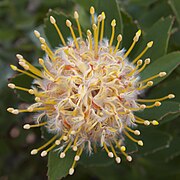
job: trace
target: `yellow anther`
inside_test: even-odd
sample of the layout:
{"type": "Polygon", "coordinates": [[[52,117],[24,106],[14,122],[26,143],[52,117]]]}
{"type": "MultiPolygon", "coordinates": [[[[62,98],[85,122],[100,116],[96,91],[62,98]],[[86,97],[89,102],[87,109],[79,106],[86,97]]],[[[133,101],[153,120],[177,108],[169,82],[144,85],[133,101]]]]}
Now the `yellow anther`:
{"type": "Polygon", "coordinates": [[[129,155],[126,157],[127,161],[131,162],[132,161],[132,157],[129,155]]]}
{"type": "Polygon", "coordinates": [[[137,144],[138,142],[138,145],[143,146],[143,141],[142,140],[138,140],[137,144]]]}
{"type": "Polygon", "coordinates": [[[159,125],[159,122],[155,120],[154,119],[151,123],[156,126],[157,125],[159,125]]]}
{"type": "Polygon", "coordinates": [[[159,75],[159,77],[163,77],[166,76],[167,73],[165,72],[160,72],[159,75]]]}
{"type": "Polygon", "coordinates": [[[30,129],[31,128],[30,124],[26,124],[22,127],[25,129],[30,129]]]}
{"type": "Polygon", "coordinates": [[[9,88],[14,89],[16,87],[15,84],[11,83],[9,83],[8,86],[9,88]]]}
{"type": "Polygon", "coordinates": [[[90,9],[90,13],[91,15],[95,13],[95,10],[93,6],[91,6],[90,9]]]}
{"type": "Polygon", "coordinates": [[[36,30],[34,30],[34,33],[37,38],[41,37],[40,36],[40,33],[36,30]]]}
{"type": "Polygon", "coordinates": [[[100,22],[102,21],[102,15],[100,14],[97,19],[99,23],[100,22]]]}
{"type": "Polygon", "coordinates": [[[116,25],[116,20],[114,18],[111,23],[111,26],[115,27],[116,25]]]}
{"type": "Polygon", "coordinates": [[[19,114],[19,110],[18,109],[14,109],[12,112],[12,114],[17,114],[15,115],[19,114]]]}
{"type": "Polygon", "coordinates": [[[145,109],[146,107],[145,103],[144,105],[143,103],[141,106],[140,104],[140,109],[145,109]]]}
{"type": "Polygon", "coordinates": [[[33,149],[32,151],[31,149],[31,155],[34,155],[38,153],[38,150],[37,149],[33,149]]]}
{"type": "Polygon", "coordinates": [[[147,84],[147,86],[152,86],[153,85],[153,81],[148,81],[147,84]]]}
{"type": "Polygon", "coordinates": [[[148,59],[145,59],[145,64],[150,64],[150,58],[146,58],[148,59]]]}
{"type": "Polygon", "coordinates": [[[23,56],[19,54],[16,54],[16,56],[19,60],[23,60],[23,56]]]}
{"type": "Polygon", "coordinates": [[[103,21],[106,17],[104,12],[101,13],[102,17],[102,19],[103,21]]]}
{"type": "Polygon", "coordinates": [[[79,18],[79,15],[77,11],[75,11],[74,14],[74,18],[77,19],[79,18]]]}
{"type": "Polygon", "coordinates": [[[10,65],[11,69],[15,71],[18,69],[16,66],[12,65],[10,65]]]}
{"type": "Polygon", "coordinates": [[[147,126],[151,125],[149,124],[151,123],[147,120],[145,120],[143,124],[147,126]]]}
{"type": "Polygon", "coordinates": [[[11,113],[13,113],[11,112],[15,109],[13,108],[7,108],[7,111],[11,113]]]}
{"type": "Polygon", "coordinates": [[[175,98],[175,95],[174,94],[170,94],[169,93],[168,98],[171,99],[175,98]]]}
{"type": "Polygon", "coordinates": [[[126,151],[126,147],[125,146],[121,146],[120,150],[123,152],[125,152],[126,151]]]}
{"type": "Polygon", "coordinates": [[[52,16],[50,16],[50,21],[52,24],[56,24],[56,21],[54,17],[52,16]]]}
{"type": "Polygon", "coordinates": [[[72,24],[70,20],[66,20],[66,24],[69,28],[70,26],[71,28],[72,24]]]}
{"type": "Polygon", "coordinates": [[[161,102],[155,102],[155,106],[157,107],[161,106],[161,102]]]}
{"type": "Polygon", "coordinates": [[[41,43],[44,43],[42,44],[46,43],[45,39],[41,37],[39,39],[41,43]]]}
{"type": "Polygon", "coordinates": [[[147,45],[148,48],[151,48],[153,45],[153,41],[150,41],[147,45]]]}
{"type": "Polygon", "coordinates": [[[138,41],[141,34],[141,30],[138,30],[136,33],[135,38],[134,36],[133,41],[137,42],[138,41]]]}

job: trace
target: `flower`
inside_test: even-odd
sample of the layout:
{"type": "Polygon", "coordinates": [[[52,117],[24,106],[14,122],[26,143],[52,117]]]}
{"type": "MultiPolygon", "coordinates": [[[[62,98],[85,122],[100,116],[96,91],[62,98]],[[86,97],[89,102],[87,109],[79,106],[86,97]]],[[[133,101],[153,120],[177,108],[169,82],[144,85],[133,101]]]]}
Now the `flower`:
{"type": "Polygon", "coordinates": [[[11,83],[7,84],[10,88],[25,91],[35,96],[35,102],[26,109],[20,109],[8,108],[7,110],[13,114],[17,114],[25,112],[35,112],[34,116],[35,124],[25,124],[23,129],[29,129],[35,127],[40,127],[44,126],[50,133],[54,135],[49,141],[42,146],[31,151],[32,156],[41,151],[41,157],[47,156],[48,152],[56,148],[60,151],[60,158],[65,158],[66,152],[70,149],[76,152],[72,166],[69,170],[69,175],[73,174],[76,163],[85,149],[91,154],[95,152],[96,146],[102,147],[110,158],[115,157],[116,162],[120,164],[121,160],[118,154],[117,150],[123,154],[128,161],[132,161],[132,157],[126,153],[126,148],[124,144],[124,137],[126,136],[131,140],[141,146],[143,146],[143,141],[132,136],[140,136],[140,131],[136,129],[138,124],[151,125],[158,125],[158,121],[154,120],[145,120],[133,114],[137,111],[143,111],[144,109],[156,107],[161,105],[161,101],[176,97],[172,94],[158,99],[139,99],[138,95],[142,93],[147,88],[153,85],[153,79],[166,76],[166,72],[161,72],[142,81],[139,75],[146,67],[150,62],[149,58],[145,59],[144,61],[140,59],[150,47],[154,44],[151,40],[142,52],[131,62],[127,58],[135,45],[138,41],[142,30],[138,30],[133,39],[131,46],[127,51],[119,49],[122,38],[120,34],[117,37],[117,44],[113,47],[116,23],[115,18],[111,23],[112,33],[109,40],[104,38],[104,29],[105,13],[103,12],[95,19],[95,11],[92,6],[90,10],[92,25],[92,32],[87,29],[87,38],[83,38],[78,12],[74,11],[74,16],[80,37],[76,37],[71,21],[67,20],[66,24],[71,33],[72,37],[68,42],[65,41],[54,17],[50,16],[50,21],[57,31],[63,46],[59,47],[55,50],[51,50],[48,46],[44,38],[42,38],[39,32],[35,30],[34,33],[41,43],[41,48],[45,51],[46,55],[43,59],[39,57],[39,63],[42,67],[40,70],[31,64],[21,55],[17,54],[19,65],[25,69],[23,70],[11,64],[13,70],[34,78],[33,84],[31,89],[24,88],[11,83]]]}

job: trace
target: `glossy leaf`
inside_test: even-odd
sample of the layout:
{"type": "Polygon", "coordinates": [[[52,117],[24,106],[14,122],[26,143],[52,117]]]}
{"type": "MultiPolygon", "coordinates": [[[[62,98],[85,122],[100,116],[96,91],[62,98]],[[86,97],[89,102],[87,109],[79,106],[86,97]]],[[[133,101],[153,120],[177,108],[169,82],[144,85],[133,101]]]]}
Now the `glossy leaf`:
{"type": "Polygon", "coordinates": [[[142,139],[144,143],[143,147],[141,148],[139,148],[138,154],[146,155],[155,153],[164,149],[168,147],[172,139],[171,135],[167,133],[165,133],[157,130],[156,131],[154,127],[143,127],[145,128],[141,128],[142,139]]]}
{"type": "Polygon", "coordinates": [[[66,154],[66,157],[62,159],[59,157],[59,153],[57,152],[55,152],[51,151],[48,156],[48,171],[47,176],[48,174],[49,180],[63,179],[62,178],[67,176],[69,172],[69,168],[70,169],[73,162],[74,156],[75,156],[73,152],[68,151],[66,154]]]}
{"type": "Polygon", "coordinates": [[[154,154],[151,154],[147,157],[156,161],[159,161],[168,162],[172,160],[176,157],[180,155],[180,147],[179,143],[180,141],[180,137],[174,137],[168,146],[164,149],[163,150],[158,152],[154,154]]]}
{"type": "MultiPolygon", "coordinates": [[[[140,13],[141,16],[139,18],[139,22],[143,29],[148,30],[154,23],[160,19],[160,18],[169,16],[172,12],[172,11],[167,1],[156,1],[156,3],[154,3],[154,5],[148,7],[144,13],[140,13]]],[[[141,9],[143,8],[142,6],[141,9]]]]}
{"type": "Polygon", "coordinates": [[[168,1],[176,17],[176,19],[180,26],[180,1],[178,0],[170,0],[168,1]]]}

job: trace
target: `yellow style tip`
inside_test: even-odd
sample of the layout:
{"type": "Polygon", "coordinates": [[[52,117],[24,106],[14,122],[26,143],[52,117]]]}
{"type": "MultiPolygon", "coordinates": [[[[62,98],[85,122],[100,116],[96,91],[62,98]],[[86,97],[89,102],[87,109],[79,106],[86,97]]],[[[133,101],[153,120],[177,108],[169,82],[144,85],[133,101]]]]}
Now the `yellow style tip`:
{"type": "Polygon", "coordinates": [[[34,30],[34,34],[38,39],[40,37],[40,33],[36,30],[34,30]]]}
{"type": "Polygon", "coordinates": [[[169,93],[168,98],[171,99],[175,98],[175,95],[174,94],[170,94],[169,93]]]}
{"type": "Polygon", "coordinates": [[[28,124],[26,124],[22,127],[25,129],[30,129],[30,125],[28,124]]]}
{"type": "Polygon", "coordinates": [[[79,15],[77,11],[75,11],[74,14],[74,18],[77,19],[79,18],[79,15]]]}
{"type": "Polygon", "coordinates": [[[15,84],[11,83],[9,83],[8,86],[9,88],[14,89],[15,88],[15,84]]]}
{"type": "Polygon", "coordinates": [[[159,75],[159,77],[163,77],[166,76],[167,73],[165,72],[160,72],[159,75]]]}
{"type": "Polygon", "coordinates": [[[22,60],[23,58],[23,56],[19,54],[16,54],[17,59],[22,60]]]}
{"type": "Polygon", "coordinates": [[[11,69],[15,71],[18,69],[16,66],[12,65],[10,65],[11,69]]]}
{"type": "Polygon", "coordinates": [[[38,153],[38,150],[36,149],[31,150],[31,153],[29,154],[34,155],[38,153]]]}
{"type": "Polygon", "coordinates": [[[102,16],[103,21],[106,17],[105,14],[105,12],[102,12],[101,14],[102,16]]]}
{"type": "Polygon", "coordinates": [[[149,41],[151,42],[147,43],[147,47],[150,48],[153,46],[153,41],[149,41]]]}
{"type": "Polygon", "coordinates": [[[143,142],[144,141],[140,140],[136,143],[138,143],[138,145],[143,146],[143,142]]]}
{"type": "Polygon", "coordinates": [[[155,120],[154,121],[153,119],[152,124],[156,126],[157,125],[159,125],[159,122],[155,120]]]}
{"type": "Polygon", "coordinates": [[[114,18],[111,23],[111,26],[114,26],[112,27],[116,26],[116,20],[114,18]]]}
{"type": "Polygon", "coordinates": [[[66,21],[66,25],[67,27],[71,27],[72,25],[71,21],[67,19],[66,21]]]}
{"type": "Polygon", "coordinates": [[[122,35],[120,33],[117,37],[117,41],[120,41],[118,42],[122,41],[122,35]]]}
{"type": "Polygon", "coordinates": [[[90,9],[90,13],[91,15],[95,13],[95,10],[93,6],[91,6],[90,9]]]}
{"type": "Polygon", "coordinates": [[[139,29],[136,33],[136,36],[140,37],[138,36],[140,36],[142,31],[140,30],[139,29]]]}
{"type": "Polygon", "coordinates": [[[52,16],[50,16],[50,20],[51,24],[56,24],[56,21],[54,17],[52,16]]]}

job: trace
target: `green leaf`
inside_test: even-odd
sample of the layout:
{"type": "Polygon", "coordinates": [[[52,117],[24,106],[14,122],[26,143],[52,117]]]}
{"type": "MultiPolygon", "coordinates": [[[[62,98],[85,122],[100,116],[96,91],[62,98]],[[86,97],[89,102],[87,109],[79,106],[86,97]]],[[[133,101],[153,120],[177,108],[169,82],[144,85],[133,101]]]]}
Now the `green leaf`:
{"type": "Polygon", "coordinates": [[[168,74],[165,77],[161,78],[160,77],[153,80],[154,84],[155,85],[159,83],[170,75],[173,70],[180,64],[180,52],[172,52],[160,58],[155,61],[154,61],[148,65],[148,66],[141,74],[142,80],[143,80],[154,75],[158,74],[160,72],[164,72],[164,71],[168,74]]]}
{"type": "Polygon", "coordinates": [[[142,52],[142,51],[146,46],[146,45],[149,41],[153,41],[154,43],[153,47],[149,49],[143,57],[143,58],[147,57],[151,58],[151,61],[154,61],[167,53],[167,49],[170,35],[170,33],[173,23],[173,19],[170,15],[169,17],[165,18],[166,19],[162,18],[153,25],[148,31],[144,33],[146,35],[143,37],[143,41],[140,45],[138,52],[136,56],[140,53],[142,52]]]}
{"type": "MultiPolygon", "coordinates": [[[[138,18],[139,22],[143,29],[148,30],[154,23],[160,19],[160,18],[170,16],[168,15],[172,14],[172,12],[171,8],[169,6],[168,2],[164,1],[155,1],[157,2],[153,4],[155,5],[153,6],[148,7],[144,13],[139,13],[140,17],[138,18]]],[[[139,10],[142,11],[143,7],[139,10]]]]}
{"type": "Polygon", "coordinates": [[[168,2],[170,5],[176,17],[176,19],[180,26],[180,1],[178,0],[169,0],[168,2]]]}
{"type": "Polygon", "coordinates": [[[164,149],[161,151],[155,153],[148,156],[148,158],[152,159],[156,161],[160,161],[169,162],[169,161],[174,159],[176,157],[180,155],[180,146],[179,141],[180,143],[180,137],[174,137],[170,143],[169,146],[168,146],[164,149]]]}
{"type": "Polygon", "coordinates": [[[68,151],[66,154],[66,157],[62,159],[59,156],[59,154],[60,153],[56,152],[51,151],[48,156],[48,174],[47,174],[49,178],[49,180],[53,180],[60,179],[67,176],[69,172],[70,167],[71,168],[73,161],[75,155],[74,154],[72,151],[68,151]]]}
{"type": "Polygon", "coordinates": [[[80,163],[84,165],[82,166],[89,167],[101,167],[101,166],[105,167],[111,165],[113,162],[113,160],[109,158],[106,152],[100,148],[97,149],[99,150],[95,153],[89,156],[85,153],[83,153],[81,159],[80,163]]]}
{"type": "Polygon", "coordinates": [[[168,147],[172,139],[172,135],[171,137],[170,134],[155,130],[155,127],[150,127],[152,128],[144,127],[146,128],[141,128],[142,139],[144,143],[143,147],[141,148],[139,148],[138,154],[140,154],[147,155],[155,153],[164,149],[168,147]]]}

